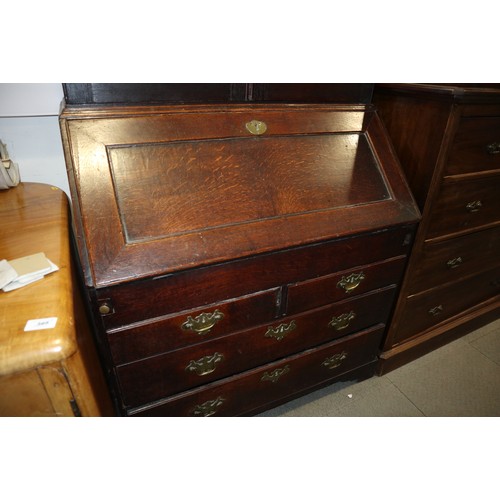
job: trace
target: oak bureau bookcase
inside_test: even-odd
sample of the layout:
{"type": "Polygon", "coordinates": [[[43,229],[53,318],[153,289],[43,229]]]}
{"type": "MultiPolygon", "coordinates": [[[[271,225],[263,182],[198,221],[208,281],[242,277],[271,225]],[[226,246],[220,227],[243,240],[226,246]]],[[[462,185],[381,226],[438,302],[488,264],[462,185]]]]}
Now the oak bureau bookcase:
{"type": "Polygon", "coordinates": [[[371,102],[373,85],[295,84],[65,84],[66,101],[60,120],[73,202],[74,223],[85,287],[118,413],[129,416],[225,416],[252,415],[338,380],[360,380],[374,374],[379,350],[410,251],[419,214],[384,129],[371,102]]]}
{"type": "Polygon", "coordinates": [[[385,84],[376,86],[375,101],[378,111],[388,130],[414,195],[423,213],[405,278],[381,357],[380,372],[384,373],[499,317],[500,313],[500,84],[385,84]]]}

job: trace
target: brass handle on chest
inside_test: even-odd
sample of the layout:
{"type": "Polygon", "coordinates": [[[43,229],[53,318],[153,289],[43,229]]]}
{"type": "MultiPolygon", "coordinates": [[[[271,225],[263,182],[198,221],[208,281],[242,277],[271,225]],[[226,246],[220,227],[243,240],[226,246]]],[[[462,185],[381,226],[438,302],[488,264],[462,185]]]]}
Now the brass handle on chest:
{"type": "Polygon", "coordinates": [[[457,257],[457,258],[450,259],[446,264],[450,270],[458,267],[463,263],[463,261],[461,257],[457,257]]]}
{"type": "Polygon", "coordinates": [[[276,383],[281,376],[289,372],[290,370],[289,365],[286,365],[286,366],[282,368],[278,368],[269,373],[265,372],[263,376],[261,377],[261,381],[269,381],[273,383],[276,383]]]}
{"type": "Polygon", "coordinates": [[[337,288],[343,288],[347,294],[349,293],[360,285],[360,284],[365,278],[363,271],[358,273],[353,273],[348,276],[343,276],[337,284],[337,288]]]}
{"type": "Polygon", "coordinates": [[[342,330],[348,327],[350,323],[356,316],[356,314],[352,311],[348,312],[350,313],[344,313],[337,317],[334,316],[330,322],[329,322],[328,326],[333,328],[338,331],[342,330]]]}
{"type": "Polygon", "coordinates": [[[296,324],[293,319],[289,324],[281,324],[276,327],[269,327],[266,333],[265,332],[265,337],[270,337],[274,338],[279,341],[283,339],[287,334],[296,329],[296,324]]]}
{"type": "Polygon", "coordinates": [[[329,357],[323,361],[322,366],[326,367],[328,369],[333,369],[339,367],[346,358],[347,358],[348,354],[344,350],[342,353],[336,354],[330,357],[329,357]]]}
{"type": "Polygon", "coordinates": [[[476,200],[471,202],[466,205],[466,210],[471,213],[474,213],[479,211],[482,206],[482,204],[481,200],[476,200]]]}
{"type": "Polygon", "coordinates": [[[443,306],[441,305],[439,305],[435,307],[430,309],[428,312],[429,314],[433,316],[437,316],[443,312],[443,306]]]}
{"type": "Polygon", "coordinates": [[[189,371],[194,371],[197,375],[202,376],[206,375],[215,371],[217,364],[221,362],[225,357],[221,354],[217,352],[212,355],[206,356],[196,361],[195,360],[191,360],[184,370],[189,371]]]}
{"type": "Polygon", "coordinates": [[[210,313],[204,312],[194,318],[188,316],[186,320],[182,325],[182,330],[189,330],[194,332],[200,335],[204,335],[210,332],[210,331],[216,324],[218,322],[224,318],[224,314],[218,310],[213,311],[215,312],[210,313]]]}
{"type": "Polygon", "coordinates": [[[487,145],[486,148],[487,152],[490,154],[499,154],[500,152],[500,142],[494,142],[492,143],[487,145]]]}
{"type": "Polygon", "coordinates": [[[196,406],[191,412],[192,416],[203,417],[208,417],[214,415],[222,404],[224,403],[225,399],[219,396],[214,400],[210,400],[196,406]]]}

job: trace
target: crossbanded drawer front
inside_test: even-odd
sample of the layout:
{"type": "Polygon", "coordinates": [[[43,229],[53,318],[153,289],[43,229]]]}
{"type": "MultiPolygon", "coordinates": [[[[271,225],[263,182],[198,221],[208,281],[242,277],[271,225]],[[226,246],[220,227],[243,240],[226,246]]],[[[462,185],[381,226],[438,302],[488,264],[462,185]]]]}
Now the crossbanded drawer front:
{"type": "Polygon", "coordinates": [[[384,330],[383,326],[376,326],[356,334],[281,360],[199,388],[150,405],[133,409],[127,413],[132,416],[231,416],[244,414],[258,407],[283,398],[337,377],[350,370],[364,365],[376,359],[380,343],[384,330]]]}
{"type": "Polygon", "coordinates": [[[255,325],[266,323],[275,319],[279,305],[280,293],[279,288],[242,297],[216,304],[211,304],[203,307],[164,317],[157,320],[134,325],[124,328],[108,331],[108,341],[113,359],[116,364],[125,363],[183,347],[207,341],[207,339],[217,338],[255,325]]]}
{"type": "Polygon", "coordinates": [[[462,118],[451,149],[448,164],[445,171],[445,175],[455,175],[492,170],[500,170],[500,117],[472,117],[462,118]]]}
{"type": "Polygon", "coordinates": [[[132,283],[97,290],[98,297],[95,315],[100,316],[106,330],[114,330],[138,322],[156,318],[203,306],[220,302],[281,286],[335,273],[358,266],[366,265],[408,253],[413,239],[414,227],[398,227],[398,228],[286,250],[179,273],[153,280],[142,280],[132,283]],[[106,303],[110,305],[110,314],[99,314],[99,306],[106,303]]]}
{"type": "Polygon", "coordinates": [[[376,324],[385,323],[389,314],[396,287],[389,287],[381,291],[370,293],[314,310],[310,312],[282,318],[274,323],[205,342],[191,347],[174,351],[117,367],[116,371],[120,384],[124,404],[133,406],[151,401],[228,376],[347,335],[376,324]]]}
{"type": "Polygon", "coordinates": [[[288,289],[287,300],[287,314],[294,314],[327,304],[335,301],[344,299],[386,286],[399,283],[405,266],[406,258],[402,256],[371,265],[354,268],[330,275],[290,285],[288,289]]]}
{"type": "Polygon", "coordinates": [[[410,284],[410,296],[423,291],[497,266],[500,258],[500,227],[476,232],[465,236],[437,243],[426,243],[423,248],[419,265],[415,267],[410,284]]]}
{"type": "Polygon", "coordinates": [[[496,222],[500,222],[500,175],[493,175],[477,179],[460,181],[448,180],[444,181],[437,202],[430,215],[430,222],[427,239],[476,228],[496,222]]]}
{"type": "Polygon", "coordinates": [[[500,268],[496,268],[462,280],[456,281],[446,286],[440,287],[424,293],[409,297],[406,302],[404,313],[399,322],[399,326],[395,338],[397,344],[444,321],[451,318],[476,305],[500,294],[500,268]]]}

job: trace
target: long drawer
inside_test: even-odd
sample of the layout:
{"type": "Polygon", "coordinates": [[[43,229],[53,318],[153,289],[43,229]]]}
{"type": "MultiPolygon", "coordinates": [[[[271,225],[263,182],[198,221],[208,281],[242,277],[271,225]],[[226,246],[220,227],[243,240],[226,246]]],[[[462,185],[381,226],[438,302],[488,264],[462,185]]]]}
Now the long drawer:
{"type": "Polygon", "coordinates": [[[254,409],[278,400],[337,377],[346,372],[375,360],[384,329],[382,324],[343,339],[332,342],[322,346],[240,374],[157,402],[153,404],[131,410],[127,414],[135,416],[229,416],[244,414],[254,409]]]}
{"type": "Polygon", "coordinates": [[[395,336],[396,344],[400,342],[437,325],[442,322],[500,293],[500,268],[496,268],[468,278],[456,281],[446,286],[436,288],[430,291],[415,295],[407,298],[403,315],[399,323],[399,327],[395,336]]]}
{"type": "Polygon", "coordinates": [[[421,255],[419,265],[415,267],[409,286],[409,294],[412,295],[448,282],[463,278],[469,275],[489,269],[497,266],[500,258],[500,227],[492,229],[480,231],[464,236],[436,243],[425,243],[421,255]]]}
{"type": "Polygon", "coordinates": [[[318,345],[380,323],[385,323],[389,314],[396,288],[392,286],[381,291],[373,292],[301,314],[284,318],[272,324],[248,330],[192,346],[117,367],[116,372],[120,383],[122,396],[126,405],[133,406],[164,397],[280,358],[318,345]]]}
{"type": "Polygon", "coordinates": [[[500,175],[493,175],[484,177],[457,181],[453,179],[445,179],[436,203],[433,209],[427,235],[427,239],[476,228],[496,222],[500,222],[500,175]]]}

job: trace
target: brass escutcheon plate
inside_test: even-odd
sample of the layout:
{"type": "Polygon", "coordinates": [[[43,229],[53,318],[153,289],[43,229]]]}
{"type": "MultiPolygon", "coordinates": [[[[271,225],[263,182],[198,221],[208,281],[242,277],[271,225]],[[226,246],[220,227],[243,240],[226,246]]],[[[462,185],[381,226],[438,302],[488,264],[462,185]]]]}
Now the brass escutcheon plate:
{"type": "Polygon", "coordinates": [[[260,135],[264,134],[267,130],[267,126],[266,123],[258,120],[253,120],[251,121],[246,123],[246,128],[251,134],[256,135],[260,135]]]}

